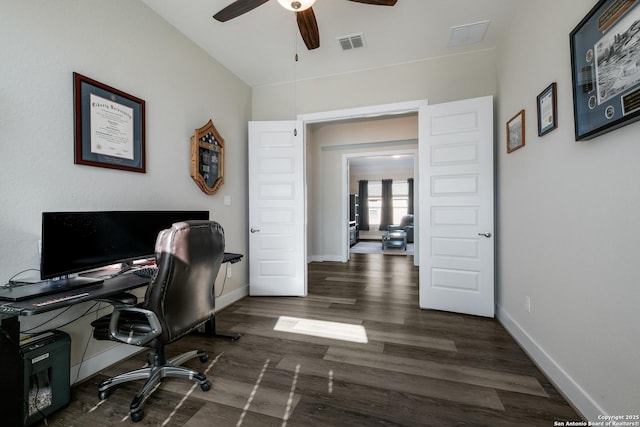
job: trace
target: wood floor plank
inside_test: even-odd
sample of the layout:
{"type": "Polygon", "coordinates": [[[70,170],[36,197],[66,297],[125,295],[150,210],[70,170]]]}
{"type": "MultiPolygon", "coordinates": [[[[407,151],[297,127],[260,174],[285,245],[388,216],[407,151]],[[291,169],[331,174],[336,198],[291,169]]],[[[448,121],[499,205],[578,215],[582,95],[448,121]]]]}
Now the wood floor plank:
{"type": "Polygon", "coordinates": [[[508,390],[523,393],[542,396],[548,396],[537,380],[533,377],[471,367],[454,366],[447,364],[374,353],[358,352],[340,347],[330,347],[324,359],[332,361],[393,371],[453,381],[504,390],[508,390]]]}
{"type": "MultiPolygon", "coordinates": [[[[166,347],[168,357],[197,348],[207,351],[211,357],[204,365],[196,358],[186,363],[191,369],[207,370],[213,388],[205,393],[188,380],[166,378],[145,403],[145,418],[136,425],[184,427],[217,426],[227,427],[392,426],[551,426],[555,420],[581,420],[579,416],[506,331],[497,320],[418,308],[419,269],[413,265],[413,257],[353,254],[349,262],[308,263],[308,297],[247,297],[216,313],[216,329],[239,332],[243,335],[236,341],[221,337],[189,335],[166,347]],[[345,341],[356,331],[355,326],[366,332],[366,343],[345,341]]],[[[104,402],[97,398],[97,383],[106,378],[145,365],[146,353],[139,353],[72,387],[72,403],[48,417],[48,425],[54,427],[133,425],[128,417],[129,404],[143,382],[139,381],[120,385],[104,402]]]]}
{"type": "Polygon", "coordinates": [[[308,359],[301,357],[285,356],[275,368],[292,372],[299,365],[302,373],[306,375],[314,375],[329,379],[331,377],[336,381],[341,381],[374,387],[384,387],[385,389],[432,397],[444,400],[500,410],[505,410],[495,390],[493,389],[432,378],[407,374],[395,371],[393,375],[388,375],[385,369],[371,369],[362,365],[352,366],[346,366],[342,363],[329,360],[308,359]]]}

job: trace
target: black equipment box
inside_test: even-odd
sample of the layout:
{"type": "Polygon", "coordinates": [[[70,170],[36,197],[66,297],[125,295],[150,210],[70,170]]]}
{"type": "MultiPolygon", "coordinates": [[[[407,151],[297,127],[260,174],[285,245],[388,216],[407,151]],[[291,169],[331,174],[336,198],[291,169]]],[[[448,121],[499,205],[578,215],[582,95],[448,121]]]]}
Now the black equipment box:
{"type": "Polygon", "coordinates": [[[23,385],[22,389],[23,399],[23,425],[28,426],[40,421],[57,410],[67,405],[70,401],[70,336],[62,331],[50,331],[21,342],[20,353],[23,364],[23,385]]]}

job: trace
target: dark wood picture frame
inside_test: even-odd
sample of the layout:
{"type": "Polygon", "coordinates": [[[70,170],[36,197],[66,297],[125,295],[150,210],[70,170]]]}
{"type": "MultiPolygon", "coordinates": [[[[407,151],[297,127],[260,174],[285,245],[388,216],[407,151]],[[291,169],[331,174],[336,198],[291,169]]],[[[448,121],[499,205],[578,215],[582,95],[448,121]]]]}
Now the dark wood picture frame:
{"type": "Polygon", "coordinates": [[[86,165],[144,173],[146,169],[145,158],[145,101],[136,97],[77,73],[73,73],[74,83],[74,119],[75,141],[75,164],[86,165]]]}
{"type": "Polygon", "coordinates": [[[510,153],[524,146],[525,144],[525,109],[521,110],[506,123],[506,141],[507,153],[510,153]]]}
{"type": "Polygon", "coordinates": [[[557,85],[555,82],[551,84],[537,96],[537,108],[538,130],[538,136],[542,136],[557,128],[557,85]]]}
{"type": "Polygon", "coordinates": [[[224,140],[213,124],[211,119],[203,126],[195,130],[191,138],[191,164],[190,173],[192,178],[199,188],[206,194],[211,195],[215,194],[224,182],[224,140]]]}
{"type": "Polygon", "coordinates": [[[570,34],[570,39],[575,135],[576,141],[590,139],[640,119],[640,69],[637,65],[640,61],[640,3],[636,0],[600,0],[581,21],[570,34]]]}

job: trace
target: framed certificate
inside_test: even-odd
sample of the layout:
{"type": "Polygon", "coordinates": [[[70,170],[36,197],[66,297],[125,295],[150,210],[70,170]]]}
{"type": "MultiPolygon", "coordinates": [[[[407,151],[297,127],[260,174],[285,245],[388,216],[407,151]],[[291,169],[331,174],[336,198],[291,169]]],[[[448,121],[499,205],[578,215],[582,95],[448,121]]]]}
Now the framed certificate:
{"type": "Polygon", "coordinates": [[[640,15],[639,0],[600,0],[570,34],[575,130],[575,141],[590,139],[640,119],[640,15]]]}
{"type": "Polygon", "coordinates": [[[542,136],[557,128],[557,102],[556,98],[557,86],[555,82],[554,82],[541,93],[537,96],[537,106],[538,128],[538,136],[542,136]]]}
{"type": "Polygon", "coordinates": [[[145,101],[74,72],[74,99],[75,163],[80,164],[145,173],[145,101]]]}

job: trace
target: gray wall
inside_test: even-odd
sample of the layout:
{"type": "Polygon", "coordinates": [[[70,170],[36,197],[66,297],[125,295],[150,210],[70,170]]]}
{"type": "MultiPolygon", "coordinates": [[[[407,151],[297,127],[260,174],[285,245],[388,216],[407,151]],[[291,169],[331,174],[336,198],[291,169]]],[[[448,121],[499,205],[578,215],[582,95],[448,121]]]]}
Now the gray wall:
{"type": "MultiPolygon", "coordinates": [[[[0,283],[4,283],[19,271],[39,268],[38,244],[42,211],[66,210],[189,209],[209,210],[211,218],[219,221],[226,230],[227,250],[247,254],[246,146],[247,122],[250,118],[251,89],[171,27],[142,3],[126,0],[99,1],[93,0],[71,1],[0,0],[0,199],[2,203],[0,222],[0,283]],[[147,172],[143,174],[74,164],[73,97],[72,72],[77,72],[145,100],[147,172]],[[225,182],[218,194],[210,197],[201,192],[190,177],[190,136],[211,118],[226,141],[225,182]],[[223,205],[223,195],[231,195],[232,206],[223,205]]],[[[91,329],[86,318],[65,328],[72,337],[72,365],[78,364],[91,329]]],[[[219,301],[245,293],[248,282],[248,263],[234,264],[233,277],[226,282],[225,294],[219,301]]],[[[103,352],[108,345],[91,340],[83,367],[90,366],[92,357],[103,352]]],[[[52,329],[86,310],[89,306],[81,305],[70,313],[45,326],[52,329]]],[[[24,328],[40,325],[50,315],[21,319],[24,328]]]]}
{"type": "Polygon", "coordinates": [[[590,420],[596,421],[599,414],[638,414],[640,398],[640,369],[638,365],[640,342],[637,314],[640,295],[636,267],[640,229],[637,224],[637,213],[640,209],[639,122],[586,142],[574,142],[569,34],[596,2],[592,0],[527,0],[513,19],[511,30],[499,52],[498,81],[498,231],[498,300],[500,317],[590,420]],[[558,83],[558,128],[540,139],[537,135],[536,96],[552,82],[558,83]],[[507,155],[505,145],[505,123],[523,107],[526,111],[526,146],[507,155]],[[525,311],[525,296],[531,297],[531,313],[525,311]]]}

